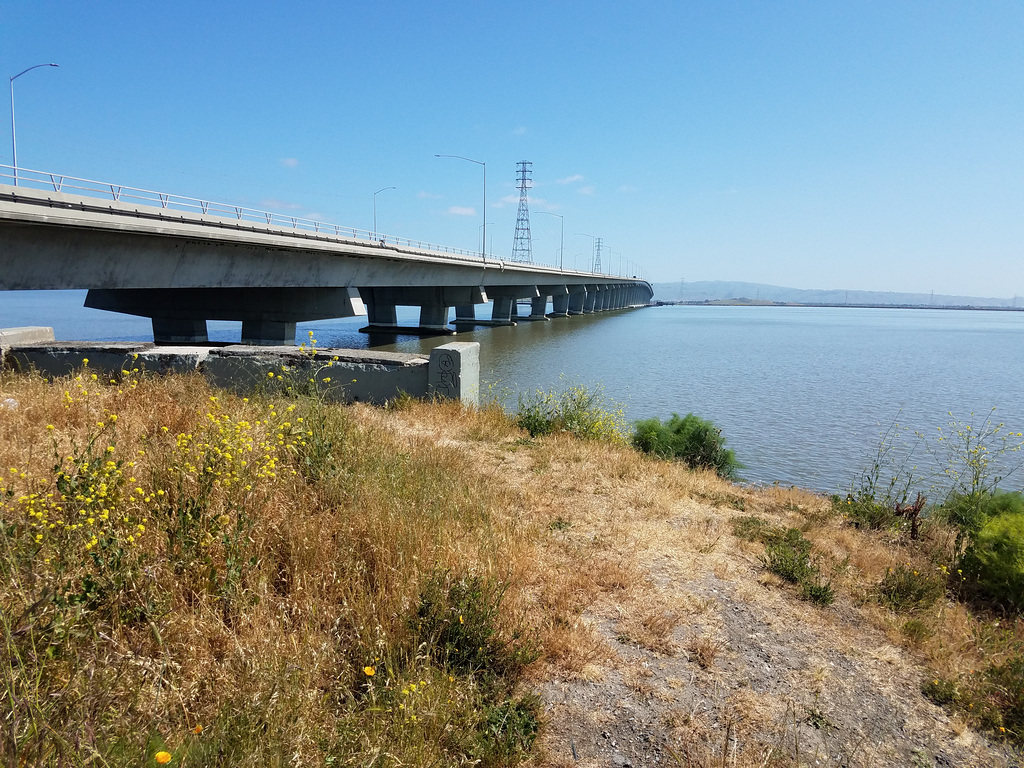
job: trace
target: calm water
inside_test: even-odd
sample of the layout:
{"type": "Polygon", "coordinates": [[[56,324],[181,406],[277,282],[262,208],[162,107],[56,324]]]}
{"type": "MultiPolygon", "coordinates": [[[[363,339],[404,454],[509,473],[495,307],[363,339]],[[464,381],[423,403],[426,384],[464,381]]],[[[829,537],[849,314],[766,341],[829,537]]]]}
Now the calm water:
{"type": "MultiPolygon", "coordinates": [[[[874,452],[880,432],[894,420],[928,434],[949,421],[948,411],[966,419],[973,410],[983,420],[994,406],[997,419],[1017,431],[1024,430],[1024,312],[754,307],[676,307],[653,308],[460,333],[456,339],[480,341],[484,381],[512,391],[558,387],[575,382],[602,386],[609,397],[622,403],[629,419],[693,412],[716,422],[746,468],[742,476],[755,482],[793,484],[829,492],[846,487],[874,452]]],[[[58,339],[151,340],[149,321],[81,308],[84,292],[0,293],[0,326],[53,325],[58,339]]],[[[370,337],[358,332],[364,317],[300,325],[300,338],[312,329],[320,346],[374,347],[411,352],[425,351],[452,338],[370,337]]],[[[240,324],[210,322],[211,338],[237,341],[240,324]]],[[[1019,489],[1024,478],[1008,484],[1019,489]]],[[[405,316],[414,323],[415,310],[405,316]]]]}

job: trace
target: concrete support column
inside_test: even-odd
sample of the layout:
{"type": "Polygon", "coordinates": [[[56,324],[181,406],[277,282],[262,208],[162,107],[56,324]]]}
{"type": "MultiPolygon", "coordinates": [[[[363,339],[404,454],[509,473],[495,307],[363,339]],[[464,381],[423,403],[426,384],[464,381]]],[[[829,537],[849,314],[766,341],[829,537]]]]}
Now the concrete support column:
{"type": "Polygon", "coordinates": [[[420,307],[420,320],[419,324],[420,328],[431,330],[437,330],[442,332],[449,333],[448,322],[450,307],[439,304],[426,304],[420,307]]]}
{"type": "Polygon", "coordinates": [[[584,313],[584,308],[588,294],[585,286],[580,285],[576,286],[572,286],[569,296],[568,315],[579,315],[584,313]]]}
{"type": "Polygon", "coordinates": [[[565,295],[552,296],[552,312],[547,316],[552,317],[565,317],[569,315],[570,298],[571,294],[567,293],[565,295]]]}
{"type": "Polygon", "coordinates": [[[367,321],[369,326],[382,328],[393,327],[397,327],[397,320],[396,305],[394,302],[382,301],[375,296],[366,301],[367,315],[367,321]]]}
{"type": "MultiPolygon", "coordinates": [[[[154,341],[159,344],[208,343],[207,323],[205,319],[192,319],[153,317],[152,322],[154,341]]],[[[294,343],[294,324],[292,338],[294,343]]]]}
{"type": "Polygon", "coordinates": [[[464,305],[456,306],[456,323],[464,322],[469,323],[475,323],[476,319],[475,309],[475,305],[469,304],[471,305],[464,305]]]}
{"type": "Polygon", "coordinates": [[[244,320],[242,324],[241,344],[260,346],[277,346],[294,345],[296,336],[296,322],[283,322],[263,320],[244,320]]]}
{"type": "Polygon", "coordinates": [[[509,296],[495,296],[492,309],[492,323],[496,325],[514,325],[515,323],[512,318],[512,312],[515,305],[516,299],[509,296]]]}
{"type": "Polygon", "coordinates": [[[586,285],[586,297],[583,309],[584,314],[590,314],[594,313],[599,291],[597,285],[586,285]]]}
{"type": "Polygon", "coordinates": [[[545,312],[547,304],[547,295],[542,295],[531,298],[531,314],[527,317],[521,317],[520,320],[533,321],[549,321],[545,312]]]}

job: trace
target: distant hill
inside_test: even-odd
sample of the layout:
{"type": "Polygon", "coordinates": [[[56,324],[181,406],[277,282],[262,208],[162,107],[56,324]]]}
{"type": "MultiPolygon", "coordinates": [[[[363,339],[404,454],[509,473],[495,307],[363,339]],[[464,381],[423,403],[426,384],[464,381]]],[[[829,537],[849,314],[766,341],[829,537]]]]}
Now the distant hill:
{"type": "Polygon", "coordinates": [[[756,283],[721,281],[699,281],[682,283],[653,283],[655,301],[706,301],[740,299],[803,304],[858,305],[972,306],[977,307],[1024,307],[1024,297],[1006,298],[978,297],[923,293],[907,293],[853,290],[829,290],[797,289],[756,283]]]}

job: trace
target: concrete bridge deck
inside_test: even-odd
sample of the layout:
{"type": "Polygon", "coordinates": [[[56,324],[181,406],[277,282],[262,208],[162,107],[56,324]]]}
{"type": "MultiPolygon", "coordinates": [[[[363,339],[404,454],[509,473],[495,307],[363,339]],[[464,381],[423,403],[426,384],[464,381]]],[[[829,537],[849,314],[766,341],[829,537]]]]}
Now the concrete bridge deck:
{"type": "MultiPolygon", "coordinates": [[[[530,320],[544,320],[549,299],[555,317],[646,305],[654,294],[648,282],[634,278],[563,270],[541,265],[511,262],[386,236],[373,241],[353,230],[236,208],[201,203],[194,211],[170,206],[171,196],[160,195],[153,205],[125,201],[124,187],[109,186],[109,199],[59,190],[54,175],[38,174],[51,179],[54,189],[40,189],[46,178],[36,178],[35,187],[0,185],[0,290],[89,289],[86,306],[151,318],[157,343],[205,342],[207,320],[241,320],[243,343],[269,345],[294,343],[296,322],[367,314],[367,330],[449,334],[449,308],[456,307],[456,327],[474,324],[515,324],[517,300],[531,299],[530,320]],[[395,306],[420,307],[420,325],[402,329],[396,321],[395,306]],[[474,305],[494,302],[490,319],[477,319],[474,305]]],[[[22,182],[33,172],[18,169],[22,182]]]]}

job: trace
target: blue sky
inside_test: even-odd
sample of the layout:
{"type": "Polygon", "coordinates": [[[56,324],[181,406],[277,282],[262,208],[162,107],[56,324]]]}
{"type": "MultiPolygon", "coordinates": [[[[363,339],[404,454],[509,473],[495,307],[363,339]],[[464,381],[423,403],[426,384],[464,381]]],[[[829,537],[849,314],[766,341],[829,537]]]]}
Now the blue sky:
{"type": "MultiPolygon", "coordinates": [[[[435,154],[461,155],[487,163],[487,232],[496,255],[511,253],[517,208],[516,161],[533,161],[532,225],[535,260],[557,261],[559,220],[538,210],[564,215],[566,265],[590,263],[593,235],[604,238],[613,266],[634,262],[654,281],[741,280],[799,287],[913,291],[1007,297],[1024,293],[1024,9],[1018,2],[553,2],[141,2],[0,0],[0,58],[7,78],[36,63],[55,61],[61,67],[35,70],[15,81],[20,166],[275,210],[370,230],[375,190],[396,186],[376,196],[379,231],[475,250],[483,217],[481,167],[435,154]]],[[[10,164],[9,106],[0,133],[0,162],[10,164]]]]}

